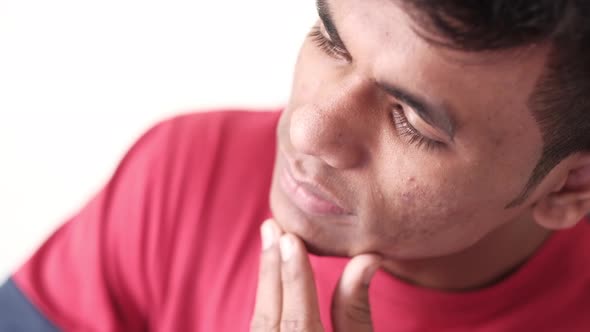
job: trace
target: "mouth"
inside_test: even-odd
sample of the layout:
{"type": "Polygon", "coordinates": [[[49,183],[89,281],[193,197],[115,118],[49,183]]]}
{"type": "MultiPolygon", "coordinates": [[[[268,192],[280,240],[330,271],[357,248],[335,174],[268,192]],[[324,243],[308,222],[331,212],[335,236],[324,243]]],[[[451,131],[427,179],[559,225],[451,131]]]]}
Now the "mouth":
{"type": "Polygon", "coordinates": [[[296,207],[307,215],[327,217],[327,216],[336,217],[349,216],[354,214],[342,203],[329,191],[323,187],[320,183],[312,181],[300,180],[295,177],[286,158],[285,163],[280,173],[280,185],[282,189],[296,207]]]}

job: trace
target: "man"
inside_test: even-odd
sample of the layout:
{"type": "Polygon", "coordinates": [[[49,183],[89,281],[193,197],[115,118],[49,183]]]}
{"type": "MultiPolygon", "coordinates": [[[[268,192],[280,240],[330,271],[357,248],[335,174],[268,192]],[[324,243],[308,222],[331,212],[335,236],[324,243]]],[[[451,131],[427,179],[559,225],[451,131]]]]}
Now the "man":
{"type": "Polygon", "coordinates": [[[291,99],[282,113],[218,112],[178,117],[153,127],[127,154],[109,184],[79,213],[58,230],[0,291],[1,331],[363,331],[581,331],[590,330],[590,225],[583,219],[590,207],[590,25],[587,1],[534,1],[318,0],[319,21],[303,45],[295,74],[291,99]]]}

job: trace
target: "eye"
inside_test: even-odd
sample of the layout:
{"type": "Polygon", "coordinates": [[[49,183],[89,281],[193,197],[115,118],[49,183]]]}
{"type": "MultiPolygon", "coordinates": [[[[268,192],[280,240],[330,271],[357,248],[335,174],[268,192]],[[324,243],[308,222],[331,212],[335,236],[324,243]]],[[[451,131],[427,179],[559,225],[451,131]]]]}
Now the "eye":
{"type": "Polygon", "coordinates": [[[313,27],[308,36],[316,45],[321,50],[328,55],[334,58],[343,60],[350,61],[351,57],[349,53],[344,49],[336,44],[322,33],[320,24],[318,24],[313,27]]]}
{"type": "Polygon", "coordinates": [[[408,120],[404,110],[401,105],[395,105],[393,108],[392,115],[393,121],[399,135],[406,140],[409,144],[428,150],[433,150],[438,149],[444,147],[444,143],[429,138],[420,133],[408,120]]]}

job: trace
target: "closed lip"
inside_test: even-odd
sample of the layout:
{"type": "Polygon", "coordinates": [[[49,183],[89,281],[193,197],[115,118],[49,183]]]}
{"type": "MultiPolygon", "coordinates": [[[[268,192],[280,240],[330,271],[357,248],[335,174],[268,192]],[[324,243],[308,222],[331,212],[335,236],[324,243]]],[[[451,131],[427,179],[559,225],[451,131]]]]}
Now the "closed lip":
{"type": "Polygon", "coordinates": [[[292,163],[290,163],[288,158],[284,155],[285,159],[285,165],[282,176],[282,183],[284,188],[290,195],[295,204],[308,213],[319,215],[351,215],[353,214],[347,206],[319,182],[302,179],[296,177],[293,171],[292,163]]]}

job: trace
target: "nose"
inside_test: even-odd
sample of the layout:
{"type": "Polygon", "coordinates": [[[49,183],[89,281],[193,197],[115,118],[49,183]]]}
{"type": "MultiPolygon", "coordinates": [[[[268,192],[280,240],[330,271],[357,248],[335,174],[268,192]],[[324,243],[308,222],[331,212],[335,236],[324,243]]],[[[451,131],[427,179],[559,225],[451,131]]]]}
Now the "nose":
{"type": "Polygon", "coordinates": [[[292,145],[297,152],[313,156],[320,159],[331,167],[341,169],[355,168],[363,165],[368,160],[368,150],[365,148],[370,140],[370,135],[375,132],[375,128],[371,129],[368,105],[360,105],[363,98],[355,98],[354,94],[349,90],[335,94],[330,98],[320,98],[325,102],[319,103],[310,103],[293,110],[291,115],[289,132],[292,145]]]}

